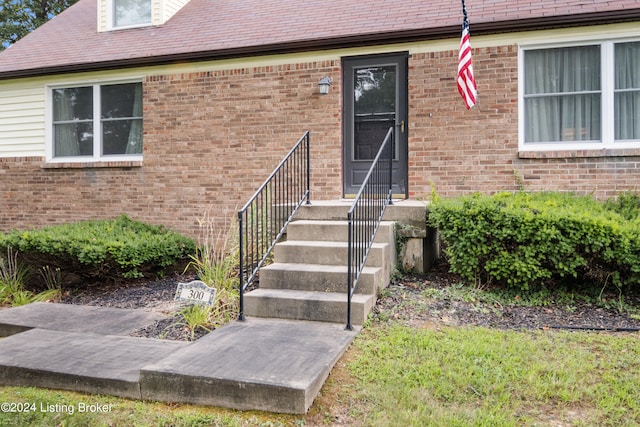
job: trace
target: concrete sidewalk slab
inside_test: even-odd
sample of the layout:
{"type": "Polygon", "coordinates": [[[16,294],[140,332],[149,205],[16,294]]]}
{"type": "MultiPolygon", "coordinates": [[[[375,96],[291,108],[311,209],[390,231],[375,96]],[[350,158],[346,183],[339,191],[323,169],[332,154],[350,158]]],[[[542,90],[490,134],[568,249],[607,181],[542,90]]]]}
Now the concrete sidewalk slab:
{"type": "Polygon", "coordinates": [[[358,328],[348,332],[343,325],[319,322],[250,318],[243,322],[234,322],[214,331],[196,342],[174,353],[164,360],[144,366],[140,375],[141,392],[144,399],[202,404],[227,407],[237,409],[253,409],[277,412],[302,414],[306,413],[334,365],[358,333],[358,328]]]}
{"type": "Polygon", "coordinates": [[[166,317],[161,313],[146,311],[138,309],[124,309],[94,306],[77,305],[50,303],[35,303],[0,311],[0,338],[35,328],[74,332],[86,332],[110,335],[125,335],[142,328],[166,317]]]}
{"type": "Polygon", "coordinates": [[[162,340],[37,329],[33,329],[0,340],[0,384],[4,385],[44,387],[118,396],[137,399],[141,398],[139,379],[140,369],[144,366],[168,357],[177,350],[185,348],[189,343],[162,340]]]}

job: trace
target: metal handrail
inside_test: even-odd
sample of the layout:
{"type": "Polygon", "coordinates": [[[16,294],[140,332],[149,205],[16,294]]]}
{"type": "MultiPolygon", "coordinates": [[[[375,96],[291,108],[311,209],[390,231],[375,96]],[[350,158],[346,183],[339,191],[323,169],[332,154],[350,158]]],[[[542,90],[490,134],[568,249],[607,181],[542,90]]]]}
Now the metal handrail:
{"type": "Polygon", "coordinates": [[[310,205],[310,134],[308,130],[298,141],[256,192],[238,213],[239,233],[239,253],[240,269],[239,273],[240,289],[239,313],[238,320],[244,320],[244,293],[256,278],[259,270],[267,260],[275,245],[282,236],[297,210],[305,203],[310,205]]]}
{"type": "Polygon", "coordinates": [[[348,267],[347,276],[348,280],[347,295],[347,324],[346,329],[352,330],[351,320],[352,298],[357,286],[358,281],[366,263],[367,257],[373,244],[375,236],[387,206],[393,204],[392,195],[392,168],[394,148],[394,128],[390,127],[361,187],[355,198],[347,215],[348,219],[348,267]],[[388,161],[388,165],[382,164],[388,161]]]}

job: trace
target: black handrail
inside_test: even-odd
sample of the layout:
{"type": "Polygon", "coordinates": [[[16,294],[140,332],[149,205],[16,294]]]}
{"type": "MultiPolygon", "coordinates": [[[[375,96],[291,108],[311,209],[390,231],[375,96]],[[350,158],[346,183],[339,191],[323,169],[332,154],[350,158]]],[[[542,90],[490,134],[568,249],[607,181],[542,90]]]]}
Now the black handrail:
{"type": "Polygon", "coordinates": [[[287,225],[291,222],[293,216],[303,203],[310,204],[310,134],[308,130],[300,139],[246,204],[238,213],[239,232],[240,288],[240,303],[238,320],[244,320],[244,292],[253,282],[259,270],[268,258],[274,246],[284,233],[287,225]]]}
{"type": "Polygon", "coordinates": [[[394,128],[390,127],[361,187],[348,213],[348,256],[347,321],[346,329],[351,330],[351,312],[352,298],[357,286],[358,279],[363,270],[377,231],[387,206],[393,204],[392,197],[392,170],[394,147],[394,128]]]}

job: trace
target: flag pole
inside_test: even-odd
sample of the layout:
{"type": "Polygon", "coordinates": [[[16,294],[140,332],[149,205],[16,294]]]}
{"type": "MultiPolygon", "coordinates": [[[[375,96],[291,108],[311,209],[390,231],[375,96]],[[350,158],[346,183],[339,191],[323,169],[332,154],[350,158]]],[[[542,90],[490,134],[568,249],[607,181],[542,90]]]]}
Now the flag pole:
{"type": "Polygon", "coordinates": [[[465,0],[461,0],[462,5],[463,19],[463,27],[466,23],[467,27],[469,23],[468,18],[465,2],[465,0]]]}

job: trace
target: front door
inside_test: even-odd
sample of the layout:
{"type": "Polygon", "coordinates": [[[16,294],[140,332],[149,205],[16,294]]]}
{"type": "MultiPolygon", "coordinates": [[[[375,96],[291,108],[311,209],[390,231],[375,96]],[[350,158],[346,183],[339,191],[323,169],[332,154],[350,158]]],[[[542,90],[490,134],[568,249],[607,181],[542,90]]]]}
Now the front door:
{"type": "Polygon", "coordinates": [[[407,147],[407,66],[408,54],[399,54],[344,58],[343,63],[344,82],[343,99],[343,159],[344,195],[347,197],[356,195],[390,127],[395,126],[395,147],[392,176],[394,197],[404,197],[408,195],[407,182],[408,178],[407,147]]]}

